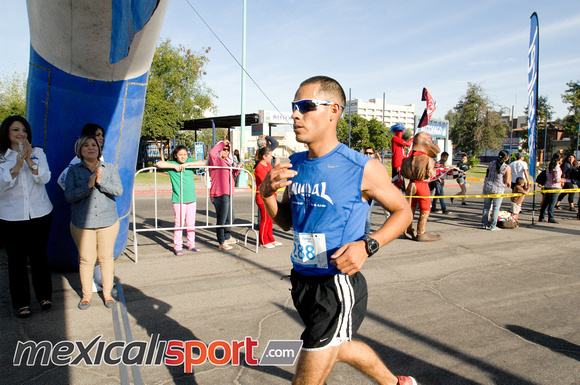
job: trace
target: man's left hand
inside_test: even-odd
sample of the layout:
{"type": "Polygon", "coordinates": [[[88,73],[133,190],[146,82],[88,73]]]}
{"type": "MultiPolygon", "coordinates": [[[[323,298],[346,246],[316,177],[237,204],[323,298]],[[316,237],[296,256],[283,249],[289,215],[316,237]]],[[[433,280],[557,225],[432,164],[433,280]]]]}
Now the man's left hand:
{"type": "Polygon", "coordinates": [[[332,259],[331,264],[335,265],[342,273],[351,276],[360,270],[367,258],[366,246],[364,241],[358,241],[356,242],[348,243],[339,248],[331,258],[332,259]]]}

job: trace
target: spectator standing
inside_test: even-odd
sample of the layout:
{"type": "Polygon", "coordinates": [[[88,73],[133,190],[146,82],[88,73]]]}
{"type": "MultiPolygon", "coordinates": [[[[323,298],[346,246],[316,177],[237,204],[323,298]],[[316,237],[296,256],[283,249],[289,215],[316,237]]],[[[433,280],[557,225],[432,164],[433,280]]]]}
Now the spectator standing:
{"type": "Polygon", "coordinates": [[[405,147],[410,147],[413,142],[413,137],[408,141],[403,140],[403,135],[406,127],[401,123],[397,123],[391,127],[391,133],[394,135],[391,141],[392,151],[392,174],[391,172],[392,182],[404,192],[406,189],[403,177],[401,173],[401,169],[402,161],[406,158],[405,147]]]}
{"type": "MultiPolygon", "coordinates": [[[[372,211],[374,207],[375,203],[375,201],[371,199],[369,202],[370,202],[370,206],[367,214],[365,226],[365,236],[368,236],[370,232],[372,211]]],[[[367,147],[364,152],[365,155],[370,158],[375,159],[382,163],[380,156],[378,153],[376,153],[373,147],[367,147]]]]}
{"type": "Polygon", "coordinates": [[[96,260],[100,263],[103,282],[103,295],[106,307],[111,308],[115,306],[115,301],[112,296],[112,292],[114,281],[114,247],[119,229],[119,223],[115,198],[122,196],[123,188],[119,174],[115,165],[101,161],[101,148],[95,136],[83,136],[75,142],[75,153],[82,161],[69,168],[65,181],[65,198],[71,205],[71,234],[78,248],[80,262],[79,271],[82,288],[82,297],[78,305],[79,309],[85,310],[89,308],[92,295],[92,282],[96,260]]]}
{"type": "MultiPolygon", "coordinates": [[[[574,189],[574,182],[572,179],[572,174],[575,170],[576,166],[576,162],[574,154],[569,154],[562,163],[561,167],[562,171],[562,175],[563,189],[574,189]]],[[[558,210],[561,202],[567,194],[568,195],[569,211],[576,211],[574,205],[574,192],[567,193],[563,192],[558,196],[556,205],[554,209],[558,210]]]]}
{"type": "MultiPolygon", "coordinates": [[[[507,162],[509,157],[508,151],[503,150],[499,152],[497,159],[491,162],[488,168],[484,182],[483,190],[483,194],[503,194],[506,187],[510,186],[511,176],[511,169],[507,162]]],[[[488,198],[484,198],[484,203],[482,215],[482,228],[493,231],[502,230],[496,227],[500,209],[503,198],[499,197],[495,198],[490,197],[488,198]],[[490,219],[490,210],[493,205],[493,208],[490,219]]]]}
{"type": "MultiPolygon", "coordinates": [[[[231,244],[237,244],[236,239],[231,237],[231,227],[224,225],[231,223],[235,220],[232,197],[235,190],[235,179],[240,171],[226,168],[209,168],[211,179],[210,197],[216,211],[216,229],[216,235],[220,250],[232,250],[231,244]],[[230,217],[230,210],[232,215],[230,217]]],[[[219,141],[210,151],[208,158],[208,166],[233,167],[232,158],[230,152],[230,141],[219,141]]]]}
{"type": "MultiPolygon", "coordinates": [[[[430,186],[434,187],[434,194],[431,195],[440,196],[444,196],[444,186],[445,182],[443,178],[445,173],[447,170],[446,163],[449,157],[448,153],[444,151],[441,153],[440,160],[435,164],[436,172],[436,178],[434,181],[430,182],[430,186]]],[[[438,213],[437,206],[437,201],[439,201],[441,208],[443,214],[450,214],[451,212],[447,210],[446,205],[443,198],[436,198],[432,200],[432,206],[431,213],[438,213]]]]}
{"type": "MultiPolygon", "coordinates": [[[[463,154],[460,161],[458,162],[457,167],[459,169],[465,172],[466,172],[473,167],[467,163],[468,159],[467,154],[463,154]]],[[[460,191],[455,195],[466,195],[467,190],[466,181],[466,176],[462,176],[457,178],[457,183],[458,183],[460,187],[460,191]]],[[[462,198],[462,205],[467,205],[465,199],[466,198],[462,198]]],[[[454,198],[450,198],[451,203],[453,203],[454,198]]]]}
{"type": "MultiPolygon", "coordinates": [[[[187,148],[183,145],[177,145],[173,151],[169,161],[158,161],[155,166],[161,169],[166,169],[169,174],[172,186],[172,201],[175,223],[176,228],[182,227],[184,224],[188,227],[186,231],[187,235],[188,250],[194,252],[200,251],[195,245],[196,194],[195,189],[194,170],[187,167],[202,166],[206,165],[204,161],[195,159],[188,156],[187,148]]],[[[183,256],[183,229],[176,229],[174,231],[174,254],[177,256],[183,256]]]]}
{"type": "MultiPolygon", "coordinates": [[[[561,189],[562,175],[561,164],[563,159],[560,153],[554,153],[546,171],[546,183],[544,187],[545,190],[554,190],[561,189]]],[[[544,222],[546,210],[548,214],[548,223],[559,223],[554,216],[554,210],[557,202],[558,194],[547,192],[545,195],[541,205],[539,217],[539,222],[544,222]]]]}
{"type": "MultiPolygon", "coordinates": [[[[97,124],[93,123],[86,123],[81,130],[81,136],[94,136],[99,144],[101,151],[101,155],[104,148],[105,136],[105,132],[104,128],[97,124]]],[[[100,265],[97,263],[94,268],[93,285],[92,283],[93,292],[102,292],[102,278],[100,265]]],[[[69,168],[76,164],[82,162],[76,155],[70,162],[67,168],[63,170],[58,179],[57,182],[64,192],[66,187],[65,184],[66,178],[69,168]]],[[[104,160],[102,156],[101,156],[100,160],[104,160]]]]}
{"type": "Polygon", "coordinates": [[[275,240],[273,236],[273,221],[267,213],[264,203],[259,193],[260,187],[262,182],[268,173],[272,168],[271,162],[272,160],[272,152],[269,147],[264,146],[257,152],[260,160],[255,170],[256,188],[256,193],[255,200],[260,212],[259,231],[259,244],[266,248],[271,248],[282,245],[282,243],[275,240]]]}
{"type": "Polygon", "coordinates": [[[9,285],[12,307],[18,317],[25,318],[31,315],[30,303],[31,299],[27,265],[27,256],[30,260],[32,282],[36,298],[43,310],[52,308],[52,285],[47,253],[48,239],[52,221],[52,205],[45,188],[51,177],[51,173],[44,153],[41,148],[32,146],[32,134],[30,125],[26,119],[20,116],[8,116],[0,126],[0,231],[3,233],[8,260],[9,285]]]}
{"type": "Polygon", "coordinates": [[[516,160],[510,163],[511,173],[512,173],[511,180],[511,188],[513,191],[517,183],[516,182],[517,178],[522,177],[525,181],[525,187],[527,188],[532,182],[529,175],[528,169],[528,165],[525,161],[525,154],[520,152],[516,153],[516,160]]]}

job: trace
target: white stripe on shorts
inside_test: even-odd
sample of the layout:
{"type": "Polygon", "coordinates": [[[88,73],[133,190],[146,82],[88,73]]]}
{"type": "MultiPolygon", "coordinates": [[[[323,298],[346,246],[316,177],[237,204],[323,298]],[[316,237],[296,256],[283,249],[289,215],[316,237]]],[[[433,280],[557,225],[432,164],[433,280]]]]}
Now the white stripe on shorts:
{"type": "Polygon", "coordinates": [[[334,336],[333,341],[336,340],[336,346],[344,341],[350,341],[352,337],[352,311],[354,304],[354,291],[350,281],[350,277],[342,274],[336,274],[334,280],[341,305],[341,311],[339,317],[337,329],[334,336]]]}

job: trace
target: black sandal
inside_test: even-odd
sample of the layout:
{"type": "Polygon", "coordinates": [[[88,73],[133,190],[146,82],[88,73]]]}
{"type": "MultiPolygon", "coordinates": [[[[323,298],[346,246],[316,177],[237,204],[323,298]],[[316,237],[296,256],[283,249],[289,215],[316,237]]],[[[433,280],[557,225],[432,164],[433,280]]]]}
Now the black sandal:
{"type": "Polygon", "coordinates": [[[49,310],[52,306],[52,302],[49,300],[42,300],[40,303],[41,309],[44,310],[49,310]]]}
{"type": "Polygon", "coordinates": [[[25,318],[29,317],[31,313],[31,309],[30,306],[24,306],[26,307],[22,307],[17,310],[16,311],[16,315],[20,318],[25,318]]]}

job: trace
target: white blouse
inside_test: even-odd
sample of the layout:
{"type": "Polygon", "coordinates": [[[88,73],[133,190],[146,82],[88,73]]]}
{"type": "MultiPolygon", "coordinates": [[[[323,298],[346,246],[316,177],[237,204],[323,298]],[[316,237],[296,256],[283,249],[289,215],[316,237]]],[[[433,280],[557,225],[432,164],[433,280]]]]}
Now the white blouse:
{"type": "Polygon", "coordinates": [[[16,165],[18,152],[8,149],[5,155],[0,161],[0,219],[8,221],[17,221],[26,220],[43,217],[51,212],[53,208],[45,188],[45,184],[50,180],[51,174],[46,157],[42,149],[38,147],[33,147],[31,157],[32,161],[38,165],[38,175],[33,175],[26,161],[17,176],[13,179],[10,173],[10,169],[16,165]]]}

